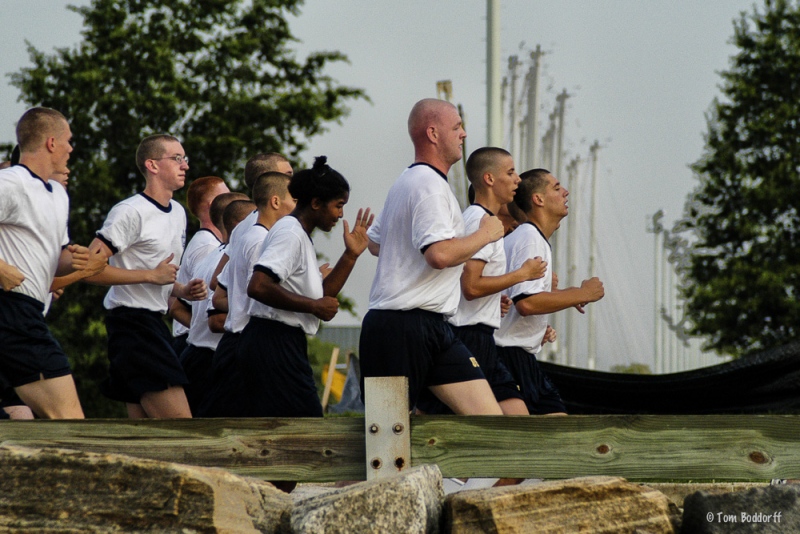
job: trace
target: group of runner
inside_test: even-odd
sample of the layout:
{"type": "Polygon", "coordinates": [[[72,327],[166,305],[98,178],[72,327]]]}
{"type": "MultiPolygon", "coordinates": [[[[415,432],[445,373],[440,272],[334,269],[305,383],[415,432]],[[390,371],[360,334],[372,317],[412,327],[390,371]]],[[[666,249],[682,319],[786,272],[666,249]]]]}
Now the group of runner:
{"type": "Polygon", "coordinates": [[[115,205],[89,246],[70,244],[67,232],[68,197],[59,177],[68,177],[71,132],[65,116],[49,108],[32,108],[18,122],[19,161],[0,172],[0,393],[4,413],[14,417],[83,418],[66,355],[48,330],[44,314],[54,292],[77,280],[111,286],[104,300],[108,338],[109,375],[100,388],[107,397],[126,403],[129,417],[320,417],[322,410],[307,353],[307,338],[338,313],[338,297],[359,256],[367,249],[378,258],[359,349],[362,377],[405,376],[409,378],[408,408],[423,413],[494,414],[549,414],[566,412],[557,390],[540,370],[535,355],[556,336],[547,319],[551,313],[573,307],[579,310],[604,296],[603,284],[593,277],[577,287],[557,288],[549,240],[567,213],[568,192],[548,170],[534,169],[517,175],[512,155],[500,148],[485,147],[472,152],[466,166],[475,201],[462,213],[446,179],[450,167],[461,159],[465,134],[457,108],[444,101],[424,98],[413,107],[407,123],[416,158],[394,183],[378,216],[359,209],[352,226],[343,221],[344,252],[334,266],[318,265],[312,237],[316,229],[329,233],[341,218],[351,190],[346,179],[319,156],[311,168],[296,172],[281,154],[258,154],[247,162],[244,179],[251,196],[231,192],[220,177],[194,179],[187,192],[188,209],[200,221],[200,229],[186,245],[186,214],[172,194],[183,187],[190,162],[178,138],[165,134],[143,138],[136,152],[136,165],[146,181],[143,191],[115,205]],[[174,319],[171,333],[162,318],[166,312],[174,319]]]}

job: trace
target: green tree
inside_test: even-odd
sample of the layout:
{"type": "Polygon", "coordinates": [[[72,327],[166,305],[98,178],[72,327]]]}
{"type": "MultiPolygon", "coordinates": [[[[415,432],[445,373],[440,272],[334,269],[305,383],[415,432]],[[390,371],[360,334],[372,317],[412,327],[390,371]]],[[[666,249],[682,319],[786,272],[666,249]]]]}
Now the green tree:
{"type": "Polygon", "coordinates": [[[800,326],[800,144],[800,5],[794,1],[768,0],[761,9],[755,7],[735,21],[733,42],[739,49],[722,75],[722,98],[715,100],[708,115],[708,130],[704,155],[692,166],[700,182],[686,206],[684,230],[690,235],[690,256],[685,275],[683,291],[694,333],[708,337],[707,347],[719,352],[741,356],[751,351],[777,346],[797,337],[800,326]]]}
{"type": "MultiPolygon", "coordinates": [[[[306,147],[307,139],[324,131],[326,122],[339,121],[348,114],[347,101],[367,98],[362,90],[339,85],[324,72],[330,62],[347,61],[339,52],[314,53],[300,61],[290,47],[294,41],[286,17],[299,14],[299,0],[94,0],[90,6],[72,9],[84,16],[83,40],[77,47],[46,54],[28,46],[33,66],[11,76],[13,84],[21,90],[20,100],[31,106],[42,105],[61,110],[71,122],[75,149],[70,160],[71,234],[73,241],[88,245],[113,204],[143,188],[143,179],[134,165],[134,153],[141,137],[166,131],[180,138],[191,160],[190,176],[217,175],[238,187],[247,158],[257,152],[281,152],[297,163],[298,156],[306,147]]],[[[72,360],[81,395],[88,415],[113,415],[118,408],[98,400],[95,384],[105,375],[105,337],[101,301],[105,289],[81,284],[68,288],[63,301],[53,306],[50,324],[72,360]]]]}

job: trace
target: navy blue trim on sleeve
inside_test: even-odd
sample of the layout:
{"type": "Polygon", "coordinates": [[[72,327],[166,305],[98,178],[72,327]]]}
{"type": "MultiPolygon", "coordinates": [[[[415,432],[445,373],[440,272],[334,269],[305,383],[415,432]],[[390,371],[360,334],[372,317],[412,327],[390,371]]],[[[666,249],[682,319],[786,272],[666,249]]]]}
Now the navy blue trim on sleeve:
{"type": "Polygon", "coordinates": [[[515,305],[516,304],[520,301],[525,299],[526,298],[535,295],[533,294],[520,294],[511,299],[515,305]]]}
{"type": "Polygon", "coordinates": [[[115,247],[111,241],[105,237],[99,232],[97,232],[96,237],[100,240],[111,250],[113,254],[117,254],[119,251],[117,247],[115,247]]]}
{"type": "Polygon", "coordinates": [[[280,283],[280,279],[277,274],[276,274],[270,269],[261,265],[256,265],[253,270],[256,272],[260,272],[265,274],[277,283],[280,283]]]}

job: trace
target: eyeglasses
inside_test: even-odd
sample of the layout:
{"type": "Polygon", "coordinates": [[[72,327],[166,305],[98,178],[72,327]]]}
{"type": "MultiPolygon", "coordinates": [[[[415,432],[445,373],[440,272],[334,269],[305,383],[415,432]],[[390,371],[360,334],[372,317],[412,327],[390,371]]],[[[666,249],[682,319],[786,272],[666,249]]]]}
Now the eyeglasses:
{"type": "Polygon", "coordinates": [[[189,158],[188,156],[180,155],[176,155],[172,156],[167,156],[159,158],[152,158],[150,159],[158,160],[169,159],[173,160],[180,165],[181,165],[186,162],[187,166],[189,162],[189,158]]]}

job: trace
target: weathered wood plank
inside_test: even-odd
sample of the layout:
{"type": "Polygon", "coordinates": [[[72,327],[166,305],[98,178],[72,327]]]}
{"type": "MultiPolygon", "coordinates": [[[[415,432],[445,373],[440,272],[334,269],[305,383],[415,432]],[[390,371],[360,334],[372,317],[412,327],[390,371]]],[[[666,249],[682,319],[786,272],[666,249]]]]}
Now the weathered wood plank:
{"type": "MultiPolygon", "coordinates": [[[[535,477],[557,479],[591,475],[615,475],[635,481],[765,481],[774,478],[800,478],[800,416],[793,415],[643,416],[483,417],[424,416],[411,418],[411,465],[436,463],[446,477],[535,477]]],[[[309,481],[362,480],[366,479],[364,418],[330,418],[322,419],[257,419],[0,421],[0,443],[32,447],[58,447],[97,452],[110,452],[204,466],[222,467],[236,473],[267,479],[309,481]]]]}
{"type": "Polygon", "coordinates": [[[103,453],[119,453],[137,457],[204,466],[225,468],[235,473],[271,480],[326,481],[345,480],[364,480],[366,476],[364,428],[363,418],[331,418],[327,419],[228,419],[39,421],[3,421],[0,425],[0,445],[14,445],[30,447],[55,447],[103,453]]]}
{"type": "Polygon", "coordinates": [[[437,463],[445,477],[515,477],[559,479],[590,475],[621,476],[634,481],[680,480],[763,481],[775,478],[800,478],[800,415],[763,415],[643,416],[500,417],[417,417],[412,420],[412,465],[437,463]]]}

